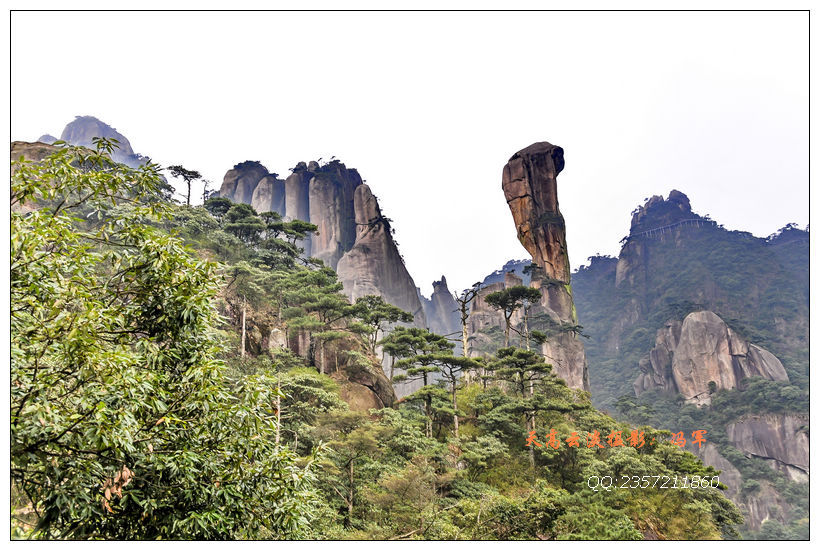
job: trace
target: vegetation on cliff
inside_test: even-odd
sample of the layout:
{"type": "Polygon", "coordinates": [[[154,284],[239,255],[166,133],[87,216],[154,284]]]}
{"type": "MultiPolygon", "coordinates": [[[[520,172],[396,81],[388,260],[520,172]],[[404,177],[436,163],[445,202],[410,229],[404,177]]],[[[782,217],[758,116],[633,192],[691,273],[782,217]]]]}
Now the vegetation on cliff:
{"type": "MultiPolygon", "coordinates": [[[[673,430],[707,429],[721,452],[741,473],[744,480],[770,482],[791,506],[790,510],[764,511],[760,514],[769,517],[761,532],[744,529],[745,537],[787,536],[797,540],[808,536],[808,485],[791,482],[760,459],[745,456],[726,440],[726,425],[748,414],[808,412],[809,368],[809,334],[808,233],[791,224],[764,240],[748,233],[728,230],[691,212],[685,195],[673,191],[668,201],[657,196],[634,212],[632,233],[618,258],[594,256],[572,276],[579,319],[590,339],[585,343],[593,402],[625,421],[645,423],[673,430]],[[656,334],[668,320],[683,320],[687,314],[701,310],[716,312],[739,336],[775,354],[785,368],[790,381],[747,380],[741,389],[718,391],[709,407],[700,408],[684,404],[682,397],[647,391],[637,399],[632,385],[640,373],[639,364],[655,345],[656,334]],[[683,225],[649,236],[648,229],[667,226],[679,219],[706,221],[701,225],[683,225]]],[[[743,486],[740,499],[745,501],[754,497],[754,488],[743,486]]]]}

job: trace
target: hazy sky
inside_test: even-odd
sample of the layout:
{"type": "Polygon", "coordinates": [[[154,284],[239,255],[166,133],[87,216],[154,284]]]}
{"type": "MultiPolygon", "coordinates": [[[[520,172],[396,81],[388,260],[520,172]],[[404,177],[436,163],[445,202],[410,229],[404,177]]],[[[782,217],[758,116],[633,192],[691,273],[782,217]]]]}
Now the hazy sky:
{"type": "Polygon", "coordinates": [[[511,258],[526,258],[501,189],[501,169],[512,154],[538,140],[564,147],[566,166],[558,181],[560,207],[567,224],[569,254],[573,269],[595,253],[618,255],[619,241],[628,231],[631,211],[647,197],[677,189],[689,195],[694,210],[731,228],[766,236],[789,222],[808,223],[808,13],[477,13],[473,14],[251,13],[13,13],[11,49],[12,139],[33,141],[45,133],[58,134],[77,115],[94,115],[124,133],[136,151],[164,165],[179,164],[198,170],[218,187],[226,170],[242,160],[260,160],[270,171],[284,174],[299,161],[335,156],[361,173],[394,223],[397,241],[416,284],[429,296],[432,281],[445,273],[453,291],[468,286],[511,258]]]}

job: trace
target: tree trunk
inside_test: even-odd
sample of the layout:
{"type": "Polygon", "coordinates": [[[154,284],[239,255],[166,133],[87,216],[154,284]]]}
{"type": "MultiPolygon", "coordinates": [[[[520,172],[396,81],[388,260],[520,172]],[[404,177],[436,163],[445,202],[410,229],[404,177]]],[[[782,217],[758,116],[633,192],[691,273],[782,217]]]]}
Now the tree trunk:
{"type": "Polygon", "coordinates": [[[468,336],[466,320],[462,318],[462,348],[463,346],[462,356],[469,357],[468,340],[468,336]]]}
{"type": "MultiPolygon", "coordinates": [[[[535,448],[533,444],[531,444],[529,450],[529,458],[532,470],[536,469],[535,468],[535,455],[534,450],[535,448]]],[[[534,416],[529,416],[528,414],[529,419],[527,424],[529,425],[531,431],[535,430],[534,416]]]]}
{"type": "Polygon", "coordinates": [[[349,486],[348,509],[348,522],[349,526],[352,526],[353,507],[354,491],[354,469],[353,464],[354,462],[352,458],[349,463],[349,486]]]}
{"type": "Polygon", "coordinates": [[[277,420],[276,422],[275,443],[278,448],[280,441],[281,410],[281,385],[280,374],[277,377],[277,387],[276,410],[276,416],[277,420]]]}
{"type": "Polygon", "coordinates": [[[459,426],[457,410],[457,398],[456,394],[455,381],[453,381],[453,385],[452,400],[454,411],[453,417],[454,423],[454,434],[456,439],[460,438],[459,437],[459,426]]]}
{"type": "Polygon", "coordinates": [[[427,438],[432,438],[432,420],[431,403],[431,399],[428,394],[425,398],[426,433],[427,438]]]}
{"type": "Polygon", "coordinates": [[[246,301],[244,295],[243,298],[242,320],[241,341],[241,349],[240,354],[241,358],[245,358],[245,353],[246,347],[245,343],[246,339],[246,301]]]}
{"type": "MultiPolygon", "coordinates": [[[[425,412],[427,420],[426,433],[426,437],[432,437],[432,411],[431,404],[432,400],[430,395],[428,393],[425,397],[425,412]]],[[[427,373],[425,372],[423,375],[423,379],[424,387],[426,387],[428,383],[427,373]]]]}
{"type": "Polygon", "coordinates": [[[526,351],[530,351],[530,336],[528,322],[528,318],[529,308],[524,308],[524,322],[526,351]]]}
{"type": "Polygon", "coordinates": [[[509,318],[505,316],[505,348],[509,347],[509,338],[511,323],[509,318]]]}
{"type": "Polygon", "coordinates": [[[189,181],[185,183],[187,183],[187,197],[186,202],[187,206],[190,206],[191,186],[191,182],[189,181]]]}
{"type": "Polygon", "coordinates": [[[319,343],[320,352],[319,365],[319,372],[320,374],[324,374],[325,355],[324,347],[324,343],[320,338],[319,343]]]}
{"type": "Polygon", "coordinates": [[[394,374],[394,370],[395,358],[396,357],[391,355],[390,375],[390,381],[392,385],[394,374]]]}

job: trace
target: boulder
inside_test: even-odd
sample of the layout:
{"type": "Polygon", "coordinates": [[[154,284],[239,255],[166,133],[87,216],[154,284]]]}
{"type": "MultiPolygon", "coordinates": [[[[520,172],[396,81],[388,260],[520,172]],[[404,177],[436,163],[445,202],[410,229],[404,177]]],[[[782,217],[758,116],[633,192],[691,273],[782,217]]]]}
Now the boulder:
{"type": "Polygon", "coordinates": [[[774,355],[758,346],[749,343],[728,327],[719,316],[710,311],[691,312],[682,322],[671,320],[657,332],[655,346],[639,365],[641,373],[633,385],[637,396],[646,390],[655,389],[680,393],[686,401],[700,405],[711,403],[712,383],[714,390],[740,388],[745,377],[760,376],[770,380],[787,381],[788,377],[782,364],[774,355]]]}

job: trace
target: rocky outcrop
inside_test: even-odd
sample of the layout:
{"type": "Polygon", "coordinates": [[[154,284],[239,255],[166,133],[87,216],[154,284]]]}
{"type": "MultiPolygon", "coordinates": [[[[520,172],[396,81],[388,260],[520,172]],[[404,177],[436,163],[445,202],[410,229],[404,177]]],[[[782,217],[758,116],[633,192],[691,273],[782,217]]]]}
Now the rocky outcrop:
{"type": "Polygon", "coordinates": [[[422,303],[429,330],[440,335],[450,335],[452,338],[454,333],[460,334],[461,330],[461,324],[458,309],[458,305],[448,287],[445,276],[442,275],[441,280],[433,282],[433,292],[429,300],[422,297],[422,303]]]}
{"type": "Polygon", "coordinates": [[[280,214],[284,212],[285,185],[285,181],[277,178],[275,174],[268,174],[260,180],[253,191],[250,204],[258,213],[275,212],[280,214]]]}
{"type": "Polygon", "coordinates": [[[139,167],[150,159],[134,152],[128,139],[109,125],[92,116],[78,116],[66,126],[61,135],[60,139],[70,144],[95,149],[93,139],[97,137],[115,139],[120,143],[111,156],[113,160],[131,167],[139,167]]]}
{"type": "Polygon", "coordinates": [[[337,272],[345,292],[352,301],[360,297],[373,294],[382,296],[386,301],[414,315],[414,325],[426,328],[426,319],[413,281],[405,266],[391,235],[389,221],[382,216],[377,200],[365,183],[356,188],[354,195],[355,222],[357,229],[355,244],[338,262],[337,272]]]}
{"type": "Polygon", "coordinates": [[[318,258],[337,271],[346,293],[351,300],[370,294],[380,295],[388,302],[413,314],[417,326],[426,327],[426,319],[412,279],[405,266],[392,237],[389,222],[381,213],[377,200],[355,169],[349,169],[337,160],[321,166],[315,161],[298,163],[289,177],[283,182],[258,162],[247,161],[237,165],[226,173],[219,195],[233,201],[251,204],[259,213],[269,209],[280,213],[285,220],[301,219],[317,225],[317,233],[300,244],[305,250],[305,254],[318,258]]]}
{"type": "Polygon", "coordinates": [[[339,162],[326,165],[316,172],[308,186],[309,220],[318,226],[317,234],[311,237],[312,256],[323,260],[326,264],[335,268],[343,255],[353,247],[356,239],[356,228],[354,207],[354,192],[363,182],[356,170],[348,169],[339,162]]]}
{"type": "Polygon", "coordinates": [[[655,346],[639,365],[641,373],[634,384],[636,395],[651,389],[680,393],[686,401],[700,405],[710,403],[712,392],[721,389],[732,389],[741,387],[743,379],[755,376],[760,376],[770,380],[787,381],[788,377],[782,364],[774,355],[758,346],[747,342],[725,324],[717,315],[710,311],[691,312],[682,322],[671,320],[657,333],[655,346]]]}
{"type": "MultiPolygon", "coordinates": [[[[259,213],[268,211],[277,212],[287,221],[298,219],[317,225],[317,232],[296,245],[304,249],[304,255],[320,259],[328,266],[337,271],[345,293],[352,300],[370,294],[382,296],[386,301],[413,314],[415,326],[426,327],[426,317],[414,282],[407,270],[393,238],[389,222],[381,213],[377,200],[356,170],[348,168],[337,159],[323,165],[314,161],[297,163],[287,178],[283,181],[258,162],[245,160],[226,173],[219,195],[235,202],[248,203],[259,213]]],[[[297,335],[292,335],[294,349],[301,350],[305,347],[297,335]]],[[[442,293],[450,295],[446,288],[434,297],[444,310],[442,293]]],[[[451,321],[446,316],[436,317],[444,326],[451,321]]],[[[396,386],[409,391],[406,384],[396,386]]]]}
{"type": "Polygon", "coordinates": [[[271,211],[279,213],[285,221],[302,220],[318,225],[317,233],[296,244],[305,250],[305,254],[319,259],[335,270],[342,256],[353,247],[356,237],[356,229],[354,211],[354,191],[363,182],[356,169],[349,169],[337,159],[321,166],[315,160],[310,163],[298,162],[286,180],[279,179],[277,174],[272,174],[260,163],[253,161],[240,163],[226,173],[219,195],[235,202],[250,204],[259,213],[271,211]]]}
{"type": "Polygon", "coordinates": [[[11,161],[16,161],[22,157],[29,161],[39,161],[59,150],[56,146],[51,145],[41,142],[29,142],[15,141],[11,143],[10,152],[11,161]]]}
{"type": "Polygon", "coordinates": [[[751,492],[746,492],[739,497],[739,505],[748,526],[753,530],[759,530],[763,522],[772,519],[786,524],[789,520],[789,513],[791,506],[769,481],[759,481],[759,488],[751,492]]]}
{"type": "Polygon", "coordinates": [[[616,286],[621,286],[625,281],[632,287],[645,285],[646,281],[645,269],[648,261],[647,242],[643,237],[650,237],[660,239],[676,239],[680,230],[684,230],[692,226],[711,224],[707,219],[692,212],[690,201],[686,195],[677,190],[672,190],[666,200],[661,196],[653,196],[633,212],[629,235],[623,241],[623,245],[616,270],[616,286]]]}
{"type": "Polygon", "coordinates": [[[737,499],[740,494],[743,481],[740,471],[720,453],[717,447],[711,443],[707,443],[701,448],[695,448],[693,452],[705,465],[709,465],[720,471],[719,478],[720,482],[726,485],[725,495],[734,501],[737,499]]]}
{"type": "Polygon", "coordinates": [[[558,208],[557,177],[564,167],[563,149],[546,142],[538,142],[520,151],[511,157],[503,172],[502,186],[516,225],[519,240],[532,257],[534,263],[543,269],[545,275],[568,283],[570,278],[569,265],[565,237],[565,222],[558,208]]]}
{"type": "Polygon", "coordinates": [[[350,406],[354,410],[367,412],[371,408],[379,409],[392,406],[396,400],[396,394],[390,382],[377,360],[366,354],[361,342],[355,339],[341,339],[326,344],[324,356],[327,364],[321,370],[340,383],[340,395],[350,406]]]}
{"type": "Polygon", "coordinates": [[[739,507],[744,517],[746,526],[753,530],[759,530],[763,522],[770,519],[775,519],[781,522],[786,522],[788,517],[789,505],[769,481],[757,481],[756,488],[744,488],[744,480],[739,470],[719,452],[717,446],[711,443],[707,443],[701,448],[687,449],[695,454],[705,465],[709,465],[720,471],[719,476],[720,483],[726,484],[725,495],[739,507]]]}
{"type": "MultiPolygon", "coordinates": [[[[563,328],[578,325],[570,284],[570,268],[566,242],[565,222],[558,206],[557,177],[564,167],[563,149],[546,142],[537,142],[513,155],[503,170],[502,187],[516,226],[519,240],[532,257],[532,262],[536,265],[530,286],[542,290],[541,310],[533,309],[533,315],[544,314],[552,320],[550,325],[563,328]]],[[[589,386],[586,361],[583,346],[576,332],[561,329],[551,335],[542,348],[546,361],[553,365],[553,371],[571,387],[588,390],[589,386]]]]}
{"type": "Polygon", "coordinates": [[[523,270],[532,263],[530,259],[526,259],[524,260],[509,260],[500,268],[487,275],[482,281],[482,286],[504,281],[505,276],[508,272],[512,272],[522,279],[522,284],[529,286],[531,279],[529,273],[525,273],[523,270]]]}
{"type": "Polygon", "coordinates": [[[256,185],[269,174],[268,170],[260,163],[256,161],[246,161],[236,165],[225,174],[222,185],[219,192],[219,196],[227,198],[234,202],[251,204],[256,185]]]}
{"type": "Polygon", "coordinates": [[[731,443],[746,454],[766,460],[773,469],[781,472],[793,481],[807,482],[809,477],[809,420],[807,415],[795,414],[765,414],[745,417],[727,426],[727,434],[731,443]]]}

